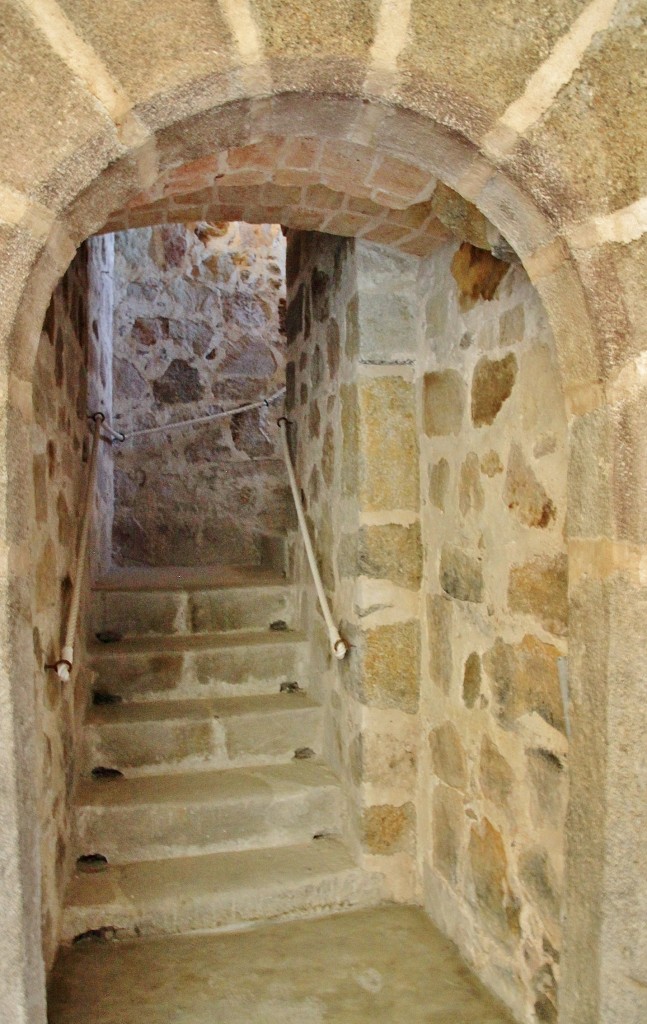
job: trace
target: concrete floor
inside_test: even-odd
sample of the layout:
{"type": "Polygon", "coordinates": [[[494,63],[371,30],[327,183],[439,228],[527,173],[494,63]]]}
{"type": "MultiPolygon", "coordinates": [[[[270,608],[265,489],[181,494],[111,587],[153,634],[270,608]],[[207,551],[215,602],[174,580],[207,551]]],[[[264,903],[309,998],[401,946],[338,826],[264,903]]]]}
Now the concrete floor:
{"type": "Polygon", "coordinates": [[[421,910],[407,907],[386,907],[313,920],[265,926],[239,932],[111,942],[85,942],[61,951],[51,981],[49,1024],[361,1024],[511,1024],[511,1017],[480,985],[458,956],[453,946],[438,933],[421,910]]]}

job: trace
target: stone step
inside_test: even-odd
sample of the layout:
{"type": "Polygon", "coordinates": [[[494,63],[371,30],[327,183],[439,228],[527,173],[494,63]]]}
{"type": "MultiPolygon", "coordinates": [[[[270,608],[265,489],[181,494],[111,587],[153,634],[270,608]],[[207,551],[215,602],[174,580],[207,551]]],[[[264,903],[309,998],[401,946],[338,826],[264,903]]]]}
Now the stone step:
{"type": "Polygon", "coordinates": [[[285,581],[285,573],[269,566],[213,564],[196,566],[136,566],[114,567],[94,582],[93,589],[97,591],[185,590],[189,591],[229,587],[258,586],[278,584],[285,581]]]}
{"type": "Polygon", "coordinates": [[[108,868],[100,874],[75,874],[69,886],[62,928],[62,941],[67,942],[84,933],[106,929],[107,936],[124,937],[174,934],[195,931],[214,931],[259,922],[312,916],[377,905],[384,899],[380,874],[364,872],[356,866],[342,843],[332,838],[322,838],[301,845],[140,862],[108,868]]]}
{"type": "Polygon", "coordinates": [[[337,779],[328,768],[312,760],[295,760],[288,764],[229,770],[143,776],[105,780],[84,779],[78,788],[76,814],[76,847],[79,855],[102,854],[112,863],[189,856],[201,853],[296,844],[308,841],[317,833],[340,833],[343,827],[341,791],[337,779]]]}
{"type": "Polygon", "coordinates": [[[265,763],[287,762],[292,758],[296,749],[308,747],[320,754],[322,747],[322,710],[303,692],[240,697],[130,703],[93,707],[87,717],[84,735],[84,764],[86,773],[96,766],[116,767],[130,776],[161,769],[186,770],[195,767],[230,768],[265,763]]]}
{"type": "Polygon", "coordinates": [[[91,666],[96,673],[95,688],[121,697],[125,700],[152,700],[206,697],[225,697],[277,692],[282,682],[298,681],[305,690],[308,646],[304,634],[297,631],[276,632],[268,630],[264,632],[258,631],[132,638],[105,644],[95,643],[90,646],[91,666]]]}
{"type": "Polygon", "coordinates": [[[284,622],[289,626],[295,625],[295,587],[277,579],[274,583],[189,589],[120,589],[94,588],[90,608],[90,629],[92,637],[101,632],[114,633],[125,637],[260,629],[267,629],[273,622],[284,622]]]}

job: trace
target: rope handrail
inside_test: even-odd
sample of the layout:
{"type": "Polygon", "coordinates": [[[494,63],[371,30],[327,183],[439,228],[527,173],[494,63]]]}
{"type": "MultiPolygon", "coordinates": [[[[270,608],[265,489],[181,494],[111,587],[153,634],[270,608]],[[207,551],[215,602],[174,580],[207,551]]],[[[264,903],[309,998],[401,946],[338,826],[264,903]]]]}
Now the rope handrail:
{"type": "Polygon", "coordinates": [[[136,437],[160,433],[187,426],[196,425],[230,417],[259,408],[268,407],[285,394],[286,387],[282,387],[267,398],[262,399],[233,408],[194,418],[125,432],[110,430],[116,440],[126,441],[136,437]]]}
{"type": "Polygon", "coordinates": [[[330,642],[334,656],[339,660],[343,660],[348,650],[347,644],[341,637],[332,617],[327,597],[325,593],[312,545],[298,488],[288,444],[287,427],[290,421],[282,416],[278,421],[282,443],[282,449],[298,521],[302,536],[310,569],[321,609],[326,625],[330,642]]]}
{"type": "Polygon", "coordinates": [[[92,439],[88,478],[84,497],[81,522],[81,529],[76,570],[61,655],[58,661],[45,667],[56,671],[62,682],[68,682],[71,676],[74,658],[74,647],[80,608],[81,592],[90,528],[90,516],[95,489],[98,463],[98,450],[102,427],[107,423],[103,413],[97,412],[89,417],[93,420],[92,439]]]}
{"type": "MultiPolygon", "coordinates": [[[[56,671],[61,681],[66,682],[70,680],[74,659],[74,647],[80,609],[81,593],[89,536],[92,505],[95,491],[98,463],[98,450],[103,428],[109,436],[103,440],[123,441],[135,436],[154,433],[228,417],[257,408],[268,407],[286,393],[284,386],[268,398],[205,416],[132,432],[128,435],[111,427],[102,412],[95,412],[90,417],[93,421],[92,438],[87,485],[84,495],[81,519],[81,529],[76,570],[61,655],[57,662],[44,667],[56,671]]],[[[343,657],[346,652],[346,647],[336,631],[336,640],[333,645],[337,657],[343,657]]],[[[327,625],[330,621],[329,632],[335,628],[326,605],[322,604],[327,625]]],[[[314,578],[321,601],[326,601],[320,579],[314,578]]],[[[303,511],[298,504],[297,515],[304,528],[303,511]]],[[[306,545],[310,557],[314,558],[308,537],[306,545]]],[[[288,474],[292,471],[287,448],[288,474]]],[[[293,495],[298,503],[298,494],[293,489],[293,495]]],[[[311,569],[316,573],[316,567],[311,561],[311,569]]],[[[296,487],[293,471],[291,481],[296,487]]]]}

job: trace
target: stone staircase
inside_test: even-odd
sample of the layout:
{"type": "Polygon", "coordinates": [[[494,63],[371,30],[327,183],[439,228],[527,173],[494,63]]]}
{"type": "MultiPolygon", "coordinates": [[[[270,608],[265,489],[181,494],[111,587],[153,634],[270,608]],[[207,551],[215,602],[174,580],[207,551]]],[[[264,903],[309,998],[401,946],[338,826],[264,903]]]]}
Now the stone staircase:
{"type": "Polygon", "coordinates": [[[65,943],[85,935],[125,937],[208,930],[375,905],[382,897],[381,877],[360,870],[343,843],[345,806],[339,782],[321,758],[323,728],[321,707],[308,695],[307,639],[291,626],[295,619],[295,590],[272,570],[216,569],[121,570],[100,582],[94,590],[91,655],[95,674],[94,702],[85,725],[82,778],[77,788],[75,816],[76,870],[67,894],[62,939],[65,943]]]}

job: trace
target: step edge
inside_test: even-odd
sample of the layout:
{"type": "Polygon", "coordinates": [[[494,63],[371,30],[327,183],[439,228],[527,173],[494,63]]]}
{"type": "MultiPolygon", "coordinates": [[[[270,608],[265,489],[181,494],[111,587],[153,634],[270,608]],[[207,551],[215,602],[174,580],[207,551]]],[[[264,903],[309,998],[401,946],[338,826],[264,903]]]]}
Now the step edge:
{"type": "MultiPolygon", "coordinates": [[[[119,727],[131,727],[167,723],[175,725],[195,723],[202,724],[206,721],[218,721],[225,722],[247,718],[323,711],[323,705],[311,701],[300,706],[273,707],[235,711],[226,711],[217,715],[209,714],[206,709],[203,715],[182,716],[178,710],[178,717],[165,715],[158,718],[154,716],[147,718],[118,719],[112,720],[102,717],[92,710],[87,715],[84,728],[119,727]]],[[[155,702],[123,702],[119,707],[144,707],[155,702]]],[[[155,703],[173,705],[182,701],[169,699],[168,701],[160,701],[155,703]]],[[[267,698],[276,699],[277,705],[283,695],[270,693],[267,698]]],[[[205,704],[210,702],[210,698],[202,698],[205,704]]]]}
{"type": "Polygon", "coordinates": [[[271,631],[266,628],[256,630],[236,630],[205,633],[176,633],[144,634],[126,638],[114,643],[103,644],[92,641],[88,646],[88,655],[90,659],[118,658],[128,656],[159,656],[165,654],[183,654],[232,648],[256,647],[260,649],[267,646],[303,645],[308,642],[308,635],[301,630],[271,631]],[[223,638],[218,642],[187,643],[191,640],[200,640],[204,638],[223,638]],[[154,641],[158,640],[162,637],[167,641],[161,650],[154,645],[154,641]],[[182,640],[183,644],[173,644],[172,641],[182,640]],[[151,644],[151,650],[144,647],[146,643],[151,644]]]}
{"type": "MultiPolygon", "coordinates": [[[[86,778],[80,780],[74,805],[76,812],[88,808],[124,808],[132,809],[146,807],[181,807],[188,801],[197,804],[212,804],[214,797],[220,797],[220,803],[227,803],[243,800],[247,801],[260,799],[266,802],[300,791],[305,793],[341,789],[339,778],[325,765],[316,763],[315,767],[321,769],[321,778],[313,781],[305,781],[298,778],[298,770],[294,769],[295,779],[287,778],[287,788],[282,791],[280,780],[274,782],[274,788],[225,798],[215,792],[209,796],[191,801],[190,792],[175,801],[167,801],[151,799],[131,800],[126,804],[118,802],[105,803],[93,801],[85,801],[81,798],[84,792],[96,786],[98,791],[102,786],[128,787],[130,783],[139,783],[142,778],[159,780],[161,787],[165,778],[177,780],[178,777],[200,780],[211,774],[215,779],[231,773],[247,774],[251,772],[255,774],[262,773],[263,765],[252,769],[237,767],[181,773],[169,773],[161,772],[145,776],[129,777],[113,781],[96,781],[86,778]]],[[[266,767],[273,769],[285,766],[274,764],[266,767]]],[[[291,762],[286,762],[285,767],[293,767],[291,762]]]]}

